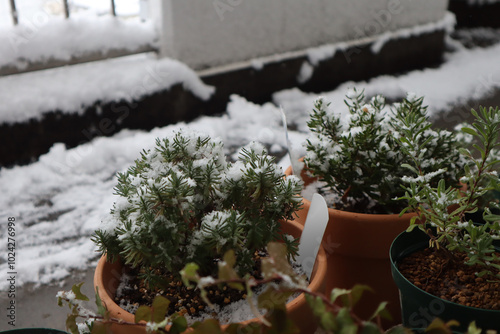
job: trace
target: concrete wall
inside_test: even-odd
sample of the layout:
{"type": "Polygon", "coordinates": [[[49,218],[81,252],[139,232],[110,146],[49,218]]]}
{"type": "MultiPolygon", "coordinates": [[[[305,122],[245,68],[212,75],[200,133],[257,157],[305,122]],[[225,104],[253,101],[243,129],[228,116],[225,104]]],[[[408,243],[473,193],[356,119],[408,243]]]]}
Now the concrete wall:
{"type": "Polygon", "coordinates": [[[377,35],[387,31],[391,31],[437,21],[444,17],[448,4],[448,0],[153,0],[151,9],[159,28],[162,32],[161,49],[162,55],[179,59],[194,68],[198,69],[247,60],[254,58],[327,44],[360,39],[377,35]]]}

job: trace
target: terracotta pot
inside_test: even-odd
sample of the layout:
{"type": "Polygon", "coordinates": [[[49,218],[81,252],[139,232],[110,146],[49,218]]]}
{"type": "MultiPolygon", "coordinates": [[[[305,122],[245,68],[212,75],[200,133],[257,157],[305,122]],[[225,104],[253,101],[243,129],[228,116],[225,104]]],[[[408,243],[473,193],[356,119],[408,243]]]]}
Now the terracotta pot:
{"type": "MultiPolygon", "coordinates": [[[[355,311],[364,320],[371,316],[380,302],[385,301],[389,302],[387,307],[393,318],[393,322],[384,320],[383,324],[385,328],[401,323],[401,315],[398,290],[392,279],[389,252],[390,246],[395,237],[407,229],[414,214],[405,214],[401,217],[397,214],[367,214],[347,212],[329,208],[329,220],[322,243],[327,255],[328,266],[326,287],[327,295],[335,287],[348,289],[357,284],[364,284],[369,286],[373,289],[374,293],[365,292],[355,311]]],[[[310,207],[310,201],[303,198],[303,209],[298,212],[297,222],[304,224],[310,207]]],[[[315,180],[308,176],[303,169],[301,176],[306,186],[315,180]]],[[[286,170],[285,175],[292,175],[291,166],[286,170]]]]}
{"type": "MultiPolygon", "coordinates": [[[[118,261],[111,263],[106,260],[105,254],[99,261],[94,276],[94,288],[98,287],[99,295],[109,312],[111,317],[121,319],[127,322],[134,323],[134,315],[122,309],[114,302],[114,298],[123,270],[122,264],[118,261]]],[[[316,322],[303,294],[302,294],[287,304],[287,310],[290,317],[300,329],[301,333],[313,333],[317,327],[316,322]]],[[[312,274],[311,281],[309,289],[315,292],[324,293],[327,271],[327,263],[325,250],[321,247],[318,254],[312,274]]],[[[113,325],[112,329],[113,333],[140,334],[146,333],[144,327],[135,326],[113,325]]],[[[299,237],[303,229],[302,225],[292,221],[288,221],[282,224],[282,231],[295,237],[299,237]]],[[[255,317],[242,323],[245,324],[258,321],[255,317]]]]}

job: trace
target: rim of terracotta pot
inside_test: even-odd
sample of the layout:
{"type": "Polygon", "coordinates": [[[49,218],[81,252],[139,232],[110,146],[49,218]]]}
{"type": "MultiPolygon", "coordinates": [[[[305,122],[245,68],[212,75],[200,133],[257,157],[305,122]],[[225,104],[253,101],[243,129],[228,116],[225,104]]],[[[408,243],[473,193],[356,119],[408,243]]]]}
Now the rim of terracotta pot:
{"type": "MultiPolygon", "coordinates": [[[[97,265],[94,275],[94,289],[98,288],[100,298],[112,317],[120,318],[124,321],[134,323],[135,321],[135,316],[121,308],[116,304],[113,298],[120,280],[122,273],[122,265],[118,260],[113,263],[107,261],[107,257],[105,253],[100,259],[97,265]]],[[[327,256],[323,246],[320,246],[308,288],[312,291],[319,292],[323,292],[326,280],[327,268],[327,256]]],[[[304,293],[302,293],[291,301],[285,305],[288,313],[307,304],[304,293]]],[[[292,234],[297,238],[302,232],[303,226],[296,222],[292,221],[287,221],[282,226],[290,225],[283,229],[285,233],[292,234]],[[287,230],[289,226],[295,233],[287,230]]],[[[259,321],[256,317],[239,323],[246,325],[250,323],[259,321]]]]}

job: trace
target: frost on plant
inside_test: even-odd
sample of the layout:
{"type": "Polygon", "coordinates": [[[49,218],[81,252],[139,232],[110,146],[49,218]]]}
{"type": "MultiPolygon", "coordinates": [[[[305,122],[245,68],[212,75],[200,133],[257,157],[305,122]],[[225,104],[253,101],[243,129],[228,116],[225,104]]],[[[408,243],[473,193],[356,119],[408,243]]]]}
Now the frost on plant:
{"type": "Polygon", "coordinates": [[[445,178],[450,185],[458,186],[459,181],[455,171],[463,166],[463,162],[457,150],[458,144],[464,139],[446,130],[433,129],[426,113],[427,107],[423,105],[423,99],[411,93],[402,101],[386,107],[385,97],[375,96],[367,102],[363,93],[353,88],[348,91],[345,102],[349,112],[348,124],[342,124],[340,115],[329,111],[327,103],[322,99],[316,101],[308,125],[312,133],[306,142],[307,153],[305,161],[307,167],[313,175],[326,184],[324,192],[332,191],[339,200],[335,208],[350,211],[369,213],[398,213],[405,205],[395,200],[404,194],[402,179],[410,173],[402,165],[409,159],[402,152],[402,146],[420,156],[423,162],[421,167],[425,172],[443,170],[429,181],[435,186],[440,178],[445,178]],[[399,140],[411,135],[413,148],[408,142],[399,140]]]}
{"type": "MultiPolygon", "coordinates": [[[[253,266],[252,256],[255,250],[263,248],[268,242],[280,239],[280,220],[294,219],[294,213],[300,206],[301,182],[294,178],[283,178],[283,173],[261,145],[253,143],[242,149],[235,163],[229,163],[224,155],[222,142],[194,132],[183,130],[168,138],[157,140],[155,148],[144,152],[127,172],[118,174],[118,183],[115,190],[118,197],[109,216],[95,233],[94,240],[111,261],[119,257],[128,265],[143,268],[144,276],[149,283],[156,283],[159,276],[167,270],[175,274],[189,262],[196,262],[204,273],[210,273],[216,266],[214,262],[230,249],[236,251],[238,271],[244,272],[253,266]]],[[[287,243],[292,254],[295,246],[287,243]]]]}
{"type": "Polygon", "coordinates": [[[500,277],[500,257],[495,253],[493,242],[500,239],[500,219],[498,201],[492,194],[499,189],[499,180],[497,171],[500,166],[500,110],[492,108],[488,109],[480,107],[480,112],[472,111],[476,121],[471,125],[462,125],[463,134],[474,138],[473,152],[466,147],[459,148],[465,162],[464,168],[456,170],[467,189],[457,189],[451,186],[443,177],[435,187],[429,180],[432,173],[423,168],[426,164],[418,149],[419,145],[410,133],[400,139],[402,150],[410,160],[404,167],[412,172],[414,176],[406,178],[405,194],[401,199],[408,201],[408,207],[404,209],[420,213],[412,222],[410,230],[417,227],[428,233],[431,238],[430,245],[438,248],[442,245],[451,252],[463,252],[467,254],[467,264],[473,265],[478,264],[485,268],[479,275],[491,274],[500,277]],[[484,210],[483,218],[484,223],[470,219],[468,214],[476,213],[479,209],[484,210]],[[417,224],[417,218],[426,224],[417,224]]]}

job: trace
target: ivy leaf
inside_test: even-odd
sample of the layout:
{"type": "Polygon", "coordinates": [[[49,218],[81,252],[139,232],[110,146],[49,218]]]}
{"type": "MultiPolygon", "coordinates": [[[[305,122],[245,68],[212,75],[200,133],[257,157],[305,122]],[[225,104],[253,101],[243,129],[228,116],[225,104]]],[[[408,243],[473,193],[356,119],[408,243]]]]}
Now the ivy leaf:
{"type": "Polygon", "coordinates": [[[169,333],[174,334],[179,334],[184,332],[187,328],[187,321],[185,317],[181,316],[176,316],[171,320],[172,322],[171,327],[169,333]]]}
{"type": "Polygon", "coordinates": [[[143,305],[144,306],[140,306],[136,311],[135,316],[135,323],[139,323],[140,321],[144,321],[149,322],[151,319],[152,315],[152,311],[150,307],[143,305]]]}
{"type": "Polygon", "coordinates": [[[320,324],[323,329],[329,332],[335,332],[338,330],[338,326],[334,315],[330,312],[324,312],[320,317],[320,324]]]}
{"type": "Polygon", "coordinates": [[[66,328],[73,334],[79,334],[79,332],[78,327],[76,323],[76,319],[78,316],[78,314],[70,314],[67,316],[66,323],[66,328]]]}
{"type": "Polygon", "coordinates": [[[105,324],[101,322],[94,322],[92,326],[92,329],[91,334],[106,334],[110,333],[110,326],[109,324],[105,324]]]}
{"type": "Polygon", "coordinates": [[[331,303],[335,303],[335,302],[339,297],[343,297],[342,300],[343,305],[346,306],[350,306],[348,298],[344,298],[347,297],[350,293],[351,291],[346,289],[336,288],[334,288],[331,292],[330,299],[331,303]]]}
{"type": "Polygon", "coordinates": [[[282,310],[286,310],[286,302],[289,297],[294,293],[290,291],[283,291],[272,286],[268,286],[265,291],[261,293],[258,297],[258,307],[271,311],[278,310],[276,309],[282,310]]]}
{"type": "Polygon", "coordinates": [[[235,268],[234,267],[236,263],[236,258],[234,250],[230,250],[225,253],[223,258],[224,262],[226,262],[231,268],[235,268]]]}
{"type": "Polygon", "coordinates": [[[107,311],[105,307],[103,306],[102,301],[98,293],[99,289],[96,285],[95,301],[97,308],[97,310],[98,314],[106,318],[107,311]]]}
{"type": "Polygon", "coordinates": [[[245,326],[239,323],[230,324],[223,333],[227,334],[258,334],[265,333],[263,328],[263,324],[259,322],[253,322],[245,326]]]}
{"type": "Polygon", "coordinates": [[[354,321],[352,318],[350,309],[346,307],[342,307],[337,314],[337,318],[336,318],[338,325],[341,330],[340,331],[341,334],[357,334],[358,330],[358,326],[354,321]]]}
{"type": "Polygon", "coordinates": [[[396,326],[389,329],[385,334],[413,334],[413,331],[400,325],[398,326],[396,326]]]}
{"type": "Polygon", "coordinates": [[[444,323],[444,321],[439,318],[435,318],[427,328],[426,330],[426,334],[452,334],[452,329],[451,331],[450,326],[458,326],[459,324],[457,321],[453,320],[446,322],[448,323],[444,323]]]}
{"type": "Polygon", "coordinates": [[[371,322],[365,322],[360,334],[380,334],[381,332],[377,325],[371,322]]]}
{"type": "Polygon", "coordinates": [[[82,293],[81,292],[80,290],[82,285],[85,283],[83,282],[79,283],[72,286],[72,291],[75,295],[76,300],[89,301],[89,298],[82,293]]]}
{"type": "Polygon", "coordinates": [[[269,254],[269,258],[262,259],[261,266],[262,276],[266,279],[274,277],[276,273],[279,273],[293,277],[295,276],[292,268],[289,263],[287,259],[287,255],[288,253],[286,245],[276,242],[271,242],[267,245],[267,249],[269,254]]]}
{"type": "MultiPolygon", "coordinates": [[[[219,279],[224,280],[228,280],[239,279],[238,275],[234,269],[234,266],[236,262],[236,258],[235,254],[233,250],[230,250],[224,254],[223,261],[218,263],[218,275],[219,279]]],[[[227,283],[232,288],[240,290],[244,290],[244,286],[240,283],[227,283]]]]}
{"type": "Polygon", "coordinates": [[[351,299],[350,297],[351,303],[351,308],[354,308],[362,296],[362,294],[365,292],[363,291],[368,291],[373,292],[373,289],[370,287],[366,285],[356,284],[351,290],[351,299]]]}
{"type": "Polygon", "coordinates": [[[264,327],[264,333],[271,334],[299,334],[299,329],[295,324],[287,315],[286,310],[276,309],[270,312],[266,315],[266,319],[271,323],[271,327],[264,327]]]}
{"type": "Polygon", "coordinates": [[[194,329],[192,333],[195,334],[204,334],[208,333],[213,334],[223,334],[220,325],[218,321],[214,319],[207,319],[202,322],[197,323],[192,326],[194,329]]]}
{"type": "Polygon", "coordinates": [[[165,318],[167,313],[170,302],[168,299],[162,296],[159,295],[154,298],[152,305],[151,316],[153,321],[157,323],[158,323],[162,322],[165,318]]]}
{"type": "Polygon", "coordinates": [[[388,302],[381,302],[378,306],[376,310],[369,320],[375,319],[378,316],[385,319],[392,320],[392,317],[386,308],[388,302]]]}
{"type": "Polygon", "coordinates": [[[189,287],[191,286],[190,281],[195,281],[196,283],[199,279],[199,277],[197,271],[199,270],[199,266],[195,263],[188,263],[180,272],[182,280],[185,286],[189,287]]]}
{"type": "Polygon", "coordinates": [[[475,321],[473,321],[469,324],[467,332],[469,334],[481,334],[482,330],[482,329],[477,327],[475,321]]]}

